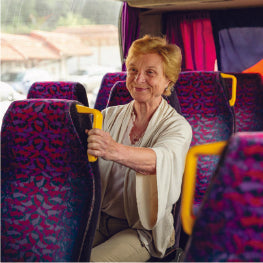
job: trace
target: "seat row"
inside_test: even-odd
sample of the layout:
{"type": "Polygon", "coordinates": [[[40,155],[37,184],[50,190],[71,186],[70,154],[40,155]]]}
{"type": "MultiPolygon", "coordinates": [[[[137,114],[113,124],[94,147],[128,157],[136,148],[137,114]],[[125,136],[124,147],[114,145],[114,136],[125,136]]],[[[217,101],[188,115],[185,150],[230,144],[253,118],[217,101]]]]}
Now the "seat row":
{"type": "MultiPolygon", "coordinates": [[[[256,73],[229,73],[237,78],[237,89],[236,94],[237,98],[234,106],[236,131],[257,131],[262,129],[263,123],[261,116],[262,112],[263,88],[262,80],[260,75],[256,73]]],[[[225,95],[229,98],[231,94],[231,80],[220,77],[220,72],[211,72],[189,71],[187,72],[182,72],[175,86],[176,92],[176,96],[180,99],[180,103],[184,108],[187,102],[186,102],[183,97],[192,98],[185,95],[192,93],[192,96],[210,96],[204,93],[207,90],[219,84],[223,86],[225,95]]],[[[122,88],[114,87],[114,84],[124,86],[124,84],[115,84],[117,82],[126,80],[126,72],[107,73],[102,80],[101,84],[94,107],[100,111],[108,106],[120,103],[127,103],[128,98],[123,98],[123,100],[121,95],[128,97],[126,92],[122,88]],[[117,93],[119,89],[122,94],[117,97],[116,95],[111,93],[117,93]]],[[[207,107],[203,105],[200,97],[196,97],[196,104],[200,104],[200,107],[207,107]]],[[[173,100],[174,95],[173,93],[169,100],[173,100]]],[[[209,103],[215,103],[213,100],[209,103]]]]}
{"type": "MultiPolygon", "coordinates": [[[[200,72],[193,71],[181,73],[172,93],[170,97],[166,98],[171,105],[188,120],[193,129],[193,138],[191,146],[219,141],[227,141],[234,132],[245,131],[258,131],[263,130],[263,87],[260,75],[251,73],[231,73],[231,76],[235,76],[237,80],[236,91],[236,100],[234,106],[230,106],[229,101],[232,95],[232,80],[228,78],[223,78],[221,72],[200,72]]],[[[108,73],[103,78],[94,108],[100,110],[110,106],[125,104],[132,100],[125,83],[126,76],[126,72],[108,73]]],[[[203,156],[199,160],[197,176],[198,180],[197,182],[198,188],[195,199],[197,204],[199,204],[206,189],[209,178],[214,170],[219,157],[203,156]]]]}
{"type": "MultiPolygon", "coordinates": [[[[76,105],[80,104],[88,106],[87,96],[84,88],[80,83],[64,82],[54,83],[45,82],[34,84],[29,91],[28,100],[13,103],[4,118],[2,129],[2,232],[2,261],[62,261],[88,261],[90,253],[92,239],[98,215],[99,193],[100,189],[97,163],[90,163],[86,157],[86,136],[84,130],[91,127],[90,119],[87,115],[79,113],[76,105]],[[68,157],[73,164],[64,164],[68,157]],[[72,145],[75,150],[69,155],[72,145]],[[88,178],[82,173],[89,174],[88,178]],[[84,188],[89,190],[85,192],[84,188]]],[[[185,116],[192,126],[194,134],[191,147],[206,143],[211,143],[219,141],[228,141],[232,136],[236,136],[235,131],[240,129],[263,130],[262,97],[263,93],[261,83],[255,74],[240,75],[236,74],[237,80],[237,99],[234,107],[229,105],[230,95],[233,86],[227,79],[223,79],[219,73],[205,72],[186,72],[181,74],[172,94],[167,100],[176,110],[185,116]]],[[[126,72],[106,74],[104,78],[94,107],[102,111],[104,107],[127,103],[132,99],[127,91],[125,83],[126,72]]],[[[198,162],[197,173],[197,184],[194,202],[194,207],[199,207],[206,191],[211,177],[219,163],[219,157],[213,156],[202,156],[198,162]]]]}

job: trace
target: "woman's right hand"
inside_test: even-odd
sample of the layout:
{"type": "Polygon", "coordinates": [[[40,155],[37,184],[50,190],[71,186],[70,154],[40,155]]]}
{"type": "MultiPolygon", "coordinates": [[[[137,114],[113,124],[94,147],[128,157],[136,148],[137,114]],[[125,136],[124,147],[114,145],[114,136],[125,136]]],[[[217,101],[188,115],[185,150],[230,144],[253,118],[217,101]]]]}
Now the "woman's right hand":
{"type": "Polygon", "coordinates": [[[107,132],[102,131],[104,130],[94,128],[96,129],[86,130],[85,131],[88,136],[88,141],[87,139],[88,144],[88,148],[87,153],[94,156],[98,157],[102,157],[103,159],[110,160],[114,160],[114,155],[117,152],[116,147],[118,147],[118,143],[112,139],[111,135],[107,132]]]}

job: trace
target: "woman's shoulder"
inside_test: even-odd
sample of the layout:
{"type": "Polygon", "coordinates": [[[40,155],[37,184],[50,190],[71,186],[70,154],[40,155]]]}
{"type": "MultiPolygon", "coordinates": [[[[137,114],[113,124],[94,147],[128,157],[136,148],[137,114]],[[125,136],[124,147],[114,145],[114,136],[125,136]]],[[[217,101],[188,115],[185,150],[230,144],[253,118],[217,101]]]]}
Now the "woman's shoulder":
{"type": "Polygon", "coordinates": [[[163,109],[163,113],[162,111],[163,117],[163,123],[164,127],[166,125],[170,127],[170,128],[174,128],[173,127],[177,129],[181,127],[184,130],[188,130],[191,134],[192,130],[190,123],[187,120],[182,114],[178,112],[169,104],[164,100],[163,109]]]}
{"type": "Polygon", "coordinates": [[[104,128],[105,127],[108,127],[114,125],[115,123],[119,123],[128,118],[132,110],[132,102],[129,103],[124,105],[113,106],[106,108],[102,111],[104,128]]]}
{"type": "Polygon", "coordinates": [[[128,106],[128,104],[124,104],[126,105],[122,105],[112,106],[108,107],[103,110],[102,113],[104,117],[104,118],[108,116],[110,116],[121,113],[122,112],[127,110],[128,106]]]}
{"type": "Polygon", "coordinates": [[[163,99],[160,111],[161,111],[161,115],[162,114],[168,118],[172,118],[177,119],[185,120],[184,116],[180,113],[173,107],[164,99],[163,99]]]}

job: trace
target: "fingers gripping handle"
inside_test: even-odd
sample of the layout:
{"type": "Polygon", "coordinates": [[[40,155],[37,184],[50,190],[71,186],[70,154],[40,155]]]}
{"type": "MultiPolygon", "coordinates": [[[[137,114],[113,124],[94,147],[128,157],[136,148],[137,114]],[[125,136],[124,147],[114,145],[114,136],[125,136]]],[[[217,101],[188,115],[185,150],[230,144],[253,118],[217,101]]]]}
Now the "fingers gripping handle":
{"type": "MultiPolygon", "coordinates": [[[[93,128],[103,129],[102,128],[103,118],[102,113],[98,110],[86,107],[87,106],[77,105],[76,106],[78,113],[91,114],[93,114],[94,118],[93,119],[93,128]]],[[[97,157],[93,156],[89,154],[88,153],[88,158],[89,162],[95,162],[97,159],[97,157]]]]}

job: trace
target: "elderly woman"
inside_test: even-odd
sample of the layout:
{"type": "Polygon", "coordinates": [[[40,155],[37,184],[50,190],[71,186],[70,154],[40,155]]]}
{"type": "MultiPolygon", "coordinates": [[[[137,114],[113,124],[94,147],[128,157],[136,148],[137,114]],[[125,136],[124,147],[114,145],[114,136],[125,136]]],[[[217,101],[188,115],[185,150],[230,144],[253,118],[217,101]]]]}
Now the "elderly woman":
{"type": "Polygon", "coordinates": [[[88,131],[88,153],[99,157],[99,165],[101,178],[102,192],[101,213],[91,255],[91,261],[147,261],[152,256],[163,257],[167,248],[174,244],[174,233],[172,207],[177,201],[180,195],[186,155],[192,138],[192,131],[188,122],[170,106],[161,95],[171,95],[171,89],[177,80],[180,72],[181,64],[181,50],[175,45],[168,44],[164,38],[146,36],[133,42],[126,59],[127,75],[127,88],[134,100],[128,104],[107,108],[102,112],[104,117],[103,130],[95,129],[88,131]]]}

